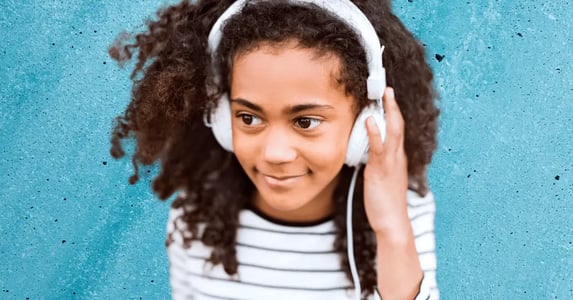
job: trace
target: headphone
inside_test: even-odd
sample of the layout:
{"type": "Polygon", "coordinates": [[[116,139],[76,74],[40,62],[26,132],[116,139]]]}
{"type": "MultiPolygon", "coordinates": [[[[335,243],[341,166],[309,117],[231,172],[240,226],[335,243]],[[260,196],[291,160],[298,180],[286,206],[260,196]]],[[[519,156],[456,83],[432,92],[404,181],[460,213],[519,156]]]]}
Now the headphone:
{"type": "MultiPolygon", "coordinates": [[[[352,206],[354,190],[357,177],[361,165],[367,163],[369,146],[367,131],[365,125],[366,119],[372,115],[379,129],[383,141],[385,137],[386,127],[382,102],[382,98],[386,85],[386,74],[382,62],[382,54],[385,46],[380,47],[380,42],[373,26],[359,8],[349,0],[287,0],[291,3],[298,4],[312,3],[337,16],[356,32],[366,53],[369,75],[367,81],[367,97],[374,102],[366,106],[359,114],[353,126],[350,136],[346,155],[345,164],[354,168],[347,198],[347,216],[346,221],[347,233],[347,250],[350,268],[354,285],[354,299],[361,300],[361,287],[354,257],[352,222],[352,206]]],[[[210,127],[218,143],[227,151],[233,152],[232,131],[232,121],[231,110],[228,95],[224,93],[218,100],[216,107],[204,113],[204,125],[210,127]]],[[[222,28],[226,20],[239,13],[249,0],[237,0],[220,16],[209,33],[208,42],[208,48],[214,62],[216,51],[222,38],[222,28]]],[[[214,78],[215,84],[220,84],[220,76],[217,69],[213,67],[214,78]]],[[[374,298],[381,299],[375,287],[374,298]]]]}
{"type": "MultiPolygon", "coordinates": [[[[349,0],[289,0],[292,4],[303,3],[312,3],[337,16],[354,30],[358,35],[367,57],[369,75],[367,81],[367,94],[369,99],[374,101],[362,109],[355,122],[349,139],[345,162],[347,166],[355,167],[367,163],[369,145],[365,122],[368,117],[373,116],[384,141],[386,130],[382,98],[386,85],[386,74],[382,62],[382,55],[384,48],[380,46],[380,42],[373,26],[359,8],[349,0]]],[[[218,100],[216,107],[204,116],[204,125],[210,127],[218,143],[227,151],[233,152],[232,131],[232,116],[228,96],[225,92],[218,100]]],[[[222,28],[226,20],[239,13],[249,0],[236,0],[216,21],[209,34],[208,41],[208,49],[214,59],[215,54],[222,37],[222,28]]],[[[220,76],[215,68],[213,67],[215,83],[220,84],[220,76]]]]}

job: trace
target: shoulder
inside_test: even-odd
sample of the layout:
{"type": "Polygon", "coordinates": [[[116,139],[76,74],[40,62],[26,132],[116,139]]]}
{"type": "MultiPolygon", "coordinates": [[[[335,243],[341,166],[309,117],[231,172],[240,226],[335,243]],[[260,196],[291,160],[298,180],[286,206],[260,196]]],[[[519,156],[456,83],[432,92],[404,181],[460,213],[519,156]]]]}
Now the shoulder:
{"type": "Polygon", "coordinates": [[[180,191],[170,207],[168,214],[166,226],[167,240],[167,244],[168,246],[173,243],[180,245],[184,245],[185,244],[184,240],[190,240],[192,236],[197,234],[198,231],[202,231],[204,226],[201,224],[197,224],[197,229],[189,228],[188,224],[185,220],[185,215],[193,210],[193,208],[185,202],[187,195],[185,191],[180,191]]]}
{"type": "Polygon", "coordinates": [[[416,192],[416,191],[409,189],[408,188],[407,195],[407,203],[409,207],[414,207],[430,205],[435,203],[433,194],[429,189],[425,195],[421,195],[416,192]]]}
{"type": "Polygon", "coordinates": [[[429,191],[424,195],[419,195],[416,191],[408,190],[407,195],[407,211],[414,230],[414,234],[420,234],[420,233],[433,230],[436,207],[433,193],[429,191]]]}
{"type": "Polygon", "coordinates": [[[186,191],[181,191],[177,194],[176,198],[171,205],[168,214],[167,227],[167,231],[170,233],[174,231],[184,225],[184,223],[180,218],[185,214],[185,210],[184,203],[187,196],[186,191]]]}

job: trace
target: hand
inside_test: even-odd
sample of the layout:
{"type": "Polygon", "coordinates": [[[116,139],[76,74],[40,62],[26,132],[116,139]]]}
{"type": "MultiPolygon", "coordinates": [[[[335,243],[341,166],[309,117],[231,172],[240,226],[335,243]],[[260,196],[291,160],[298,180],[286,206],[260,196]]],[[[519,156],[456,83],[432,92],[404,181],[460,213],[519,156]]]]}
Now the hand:
{"type": "Polygon", "coordinates": [[[367,119],[366,124],[369,141],[369,157],[364,172],[364,197],[366,214],[371,227],[377,234],[386,233],[390,230],[401,228],[407,224],[409,227],[409,219],[407,213],[407,204],[406,197],[408,185],[407,159],[404,148],[404,121],[394,96],[393,88],[386,88],[383,100],[383,106],[385,111],[386,129],[386,137],[383,143],[379,129],[372,117],[367,119]]]}
{"type": "Polygon", "coordinates": [[[404,147],[404,137],[405,127],[403,118],[394,97],[393,88],[386,88],[384,98],[384,105],[386,124],[386,137],[383,143],[379,131],[373,119],[369,118],[366,125],[370,144],[369,157],[364,173],[364,197],[366,213],[369,222],[376,235],[377,243],[377,285],[383,299],[413,299],[417,293],[423,274],[415,244],[415,240],[407,212],[407,196],[408,180],[407,159],[404,147]]]}

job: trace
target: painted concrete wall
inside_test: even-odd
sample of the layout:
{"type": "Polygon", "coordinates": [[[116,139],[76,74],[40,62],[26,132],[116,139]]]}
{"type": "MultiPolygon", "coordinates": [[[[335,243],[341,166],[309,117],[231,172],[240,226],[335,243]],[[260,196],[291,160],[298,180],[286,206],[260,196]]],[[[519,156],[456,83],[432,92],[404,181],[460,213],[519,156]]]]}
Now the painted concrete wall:
{"type": "MultiPolygon", "coordinates": [[[[573,49],[573,4],[569,1],[478,1],[394,0],[394,7],[406,24],[425,44],[441,96],[440,144],[430,171],[430,180],[438,206],[436,224],[439,285],[444,299],[573,299],[573,293],[573,49]]],[[[155,168],[134,187],[126,183],[132,169],[129,160],[113,161],[108,154],[112,119],[127,105],[129,98],[128,70],[121,70],[107,57],[106,48],[122,29],[139,30],[144,18],[151,16],[162,3],[149,1],[64,1],[3,0],[0,21],[0,299],[165,299],[169,297],[167,263],[163,243],[168,204],[157,202],[149,187],[155,168]]]]}

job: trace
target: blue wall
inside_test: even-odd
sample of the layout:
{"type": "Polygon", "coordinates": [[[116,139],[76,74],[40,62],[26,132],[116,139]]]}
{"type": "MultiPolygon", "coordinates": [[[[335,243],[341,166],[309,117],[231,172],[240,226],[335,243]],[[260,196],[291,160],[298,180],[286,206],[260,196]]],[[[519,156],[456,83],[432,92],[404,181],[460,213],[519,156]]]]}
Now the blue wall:
{"type": "MultiPolygon", "coordinates": [[[[430,180],[438,206],[436,224],[439,285],[444,299],[573,299],[573,62],[573,4],[569,1],[480,1],[394,0],[394,7],[406,24],[427,46],[428,57],[435,71],[437,87],[441,94],[442,115],[439,136],[440,144],[430,170],[430,180]]],[[[108,154],[112,119],[127,106],[129,98],[128,70],[119,69],[107,56],[106,48],[122,29],[140,30],[144,18],[151,16],[161,4],[147,1],[64,1],[2,0],[0,62],[0,299],[72,298],[105,299],[164,299],[169,297],[167,263],[163,243],[168,204],[157,201],[149,187],[155,168],[135,186],[129,186],[126,181],[132,170],[129,160],[113,161],[108,154]]]]}

